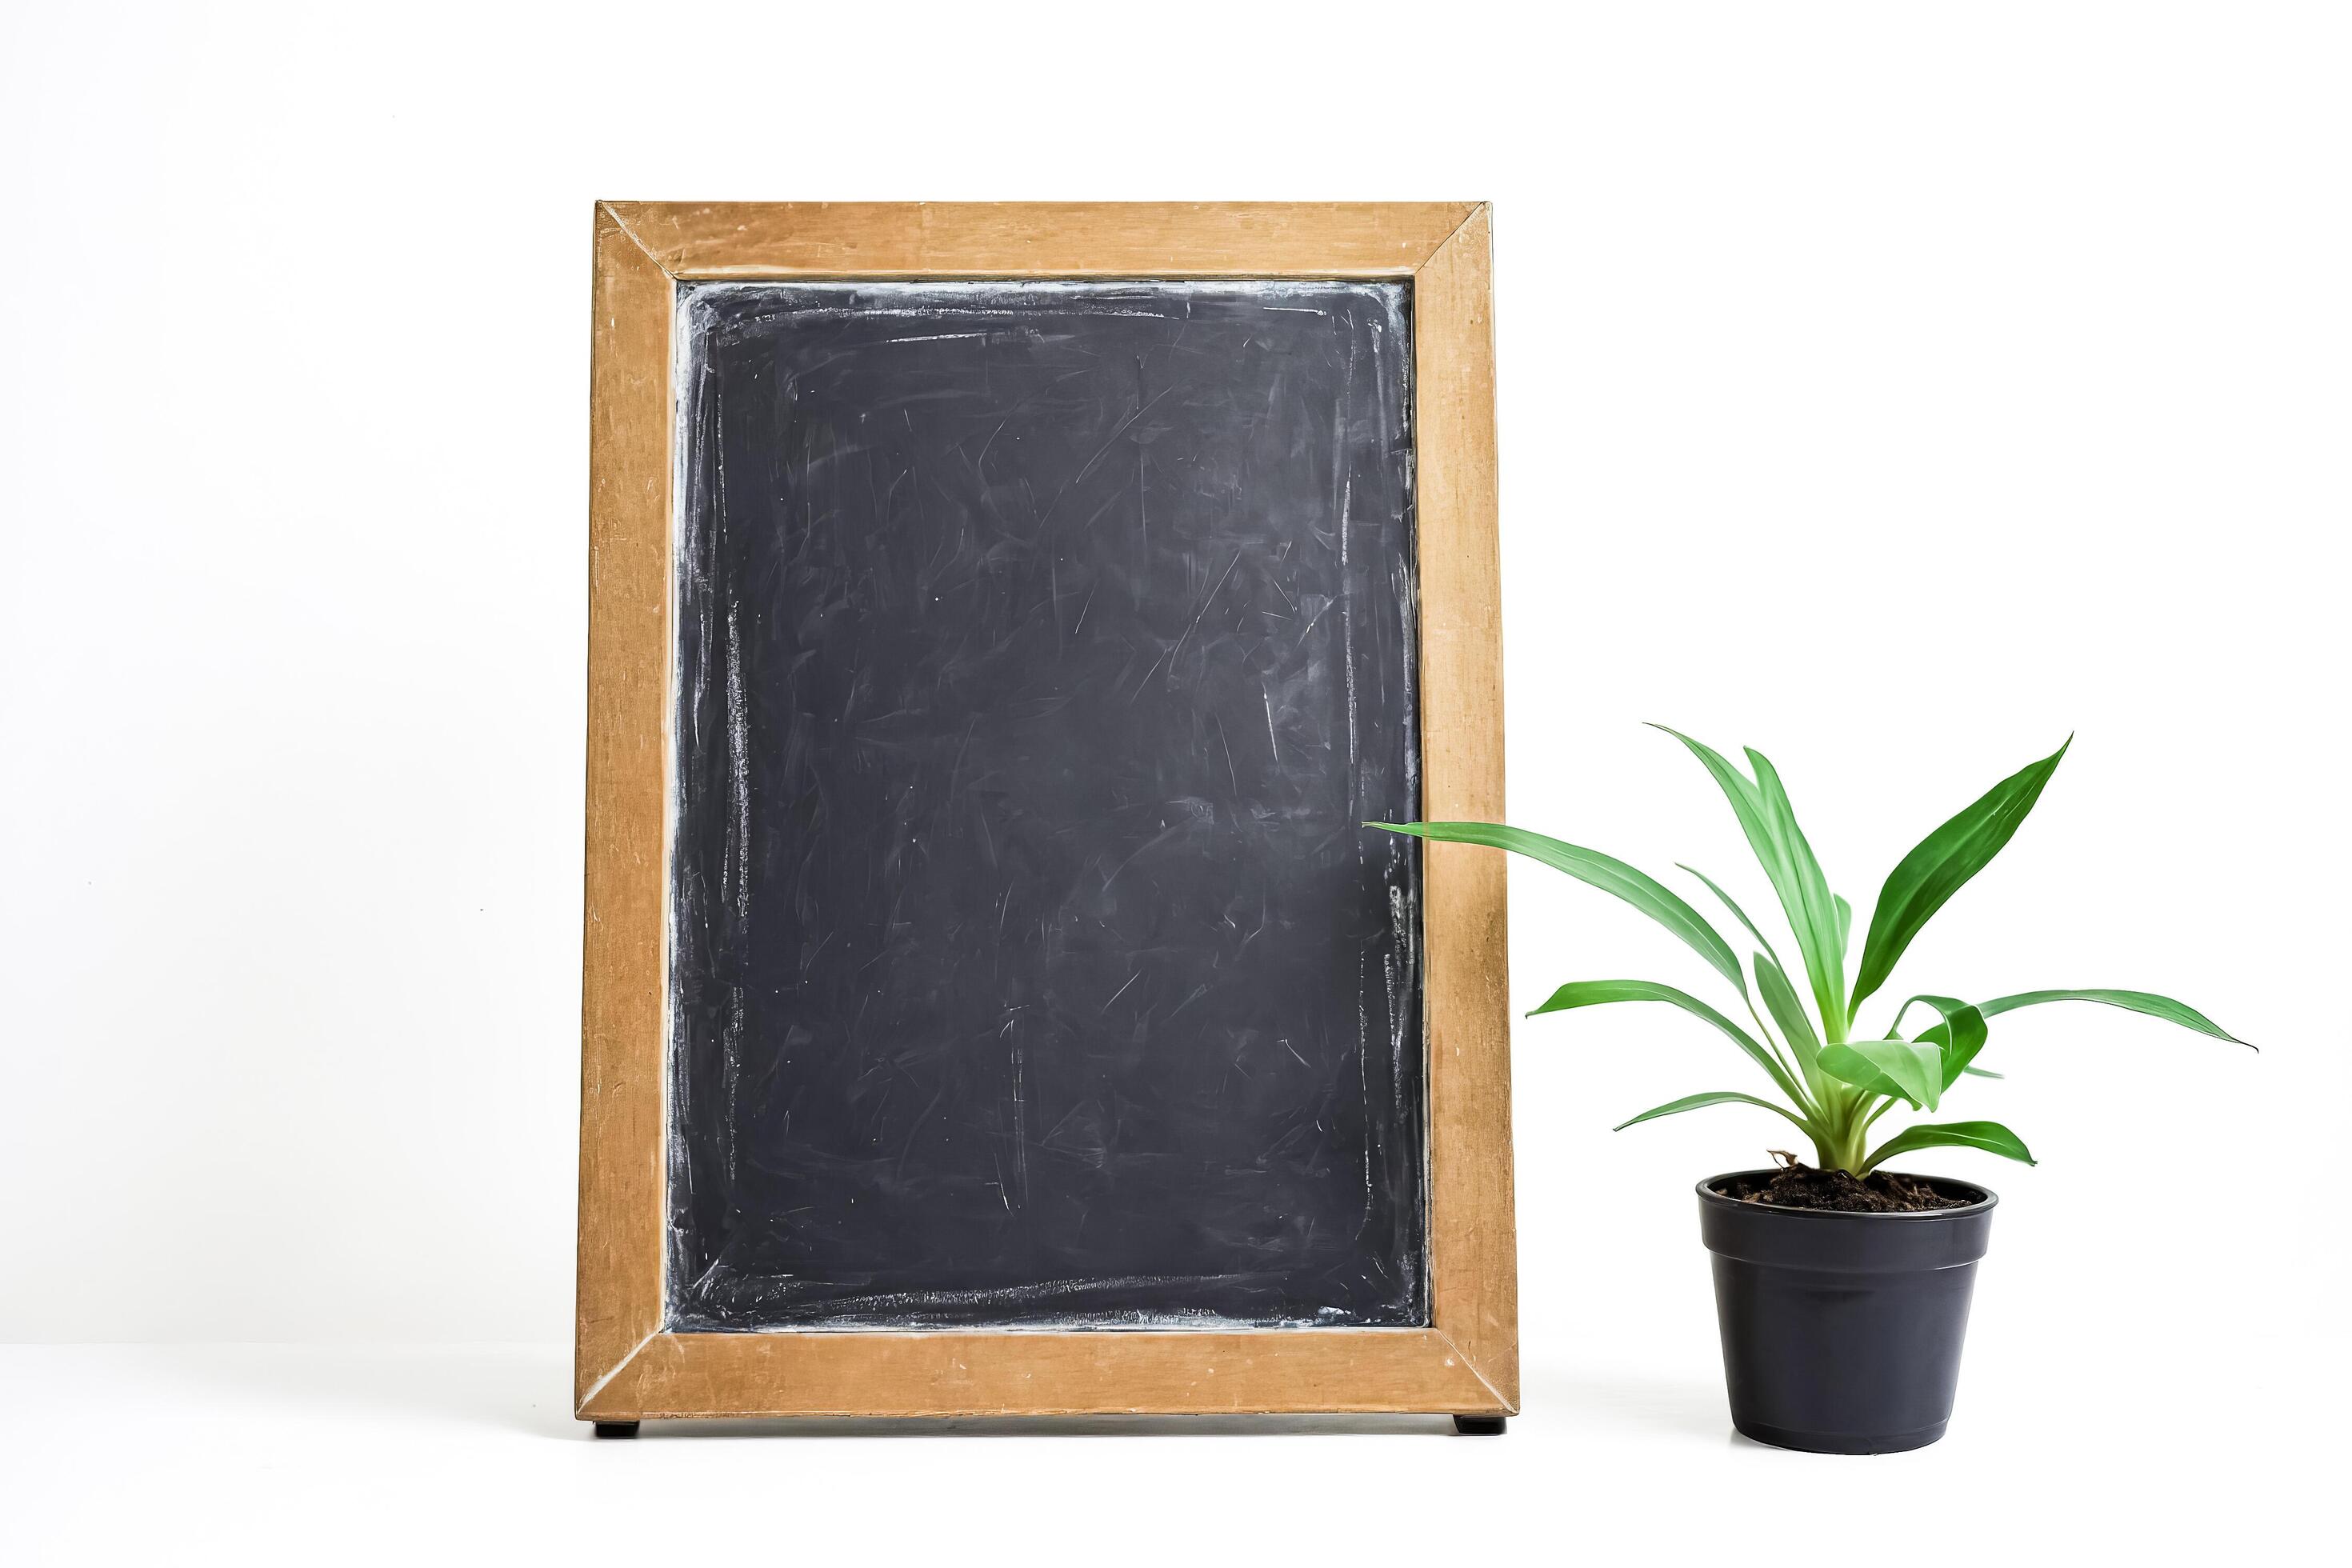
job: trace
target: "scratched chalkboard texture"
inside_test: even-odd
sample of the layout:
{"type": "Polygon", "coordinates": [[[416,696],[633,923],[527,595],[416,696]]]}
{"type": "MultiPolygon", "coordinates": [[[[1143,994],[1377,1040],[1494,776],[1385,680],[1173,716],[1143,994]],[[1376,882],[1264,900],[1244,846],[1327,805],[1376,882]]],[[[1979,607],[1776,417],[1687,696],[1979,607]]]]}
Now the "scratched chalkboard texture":
{"type": "Polygon", "coordinates": [[[1418,816],[1409,288],[1399,283],[1148,282],[1093,284],[702,284],[681,291],[668,1317],[672,1329],[1360,1326],[1427,1322],[1425,1132],[1418,846],[1358,824],[1418,816]]]}

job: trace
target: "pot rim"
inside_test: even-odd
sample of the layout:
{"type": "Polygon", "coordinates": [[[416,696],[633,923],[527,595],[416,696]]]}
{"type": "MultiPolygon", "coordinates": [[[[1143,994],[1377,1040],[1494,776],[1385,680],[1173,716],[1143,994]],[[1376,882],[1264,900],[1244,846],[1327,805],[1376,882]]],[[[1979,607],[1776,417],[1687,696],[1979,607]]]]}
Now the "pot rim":
{"type": "Polygon", "coordinates": [[[1915,1211],[1855,1211],[1793,1208],[1730,1196],[1714,1190],[1717,1184],[1748,1176],[1769,1176],[1775,1173],[1769,1167],[1721,1173],[1697,1183],[1696,1191],[1703,1203],[1732,1213],[1759,1214],[1794,1219],[1885,1222],[1930,1222],[1965,1219],[1990,1212],[2000,1202],[1998,1194],[1981,1184],[1951,1177],[1915,1174],[1913,1178],[1979,1194],[1977,1200],[1958,1207],[1915,1211]]]}

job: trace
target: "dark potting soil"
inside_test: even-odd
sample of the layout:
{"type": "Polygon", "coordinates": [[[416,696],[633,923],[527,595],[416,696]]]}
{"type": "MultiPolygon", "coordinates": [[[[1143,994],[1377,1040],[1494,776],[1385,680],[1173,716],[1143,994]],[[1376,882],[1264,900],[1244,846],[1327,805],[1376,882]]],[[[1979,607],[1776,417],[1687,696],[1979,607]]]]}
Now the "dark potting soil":
{"type": "Polygon", "coordinates": [[[1794,1163],[1762,1178],[1749,1177],[1726,1182],[1716,1190],[1730,1197],[1786,1207],[1848,1212],[1917,1212],[1965,1206],[1973,1200],[1944,1195],[1924,1180],[1896,1173],[1876,1172],[1860,1180],[1845,1171],[1822,1171],[1794,1163]]]}

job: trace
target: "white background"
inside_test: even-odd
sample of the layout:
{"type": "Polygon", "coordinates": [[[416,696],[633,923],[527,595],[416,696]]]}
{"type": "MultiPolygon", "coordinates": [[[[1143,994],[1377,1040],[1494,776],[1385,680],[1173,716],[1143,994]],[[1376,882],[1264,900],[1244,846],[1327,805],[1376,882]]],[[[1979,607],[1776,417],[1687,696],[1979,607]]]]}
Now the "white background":
{"type": "MultiPolygon", "coordinates": [[[[63,1562],[164,1541],[177,1556],[640,1548],[667,1520],[774,1546],[881,1555],[940,1542],[981,1557],[1345,1549],[1372,1524],[1396,1547],[1818,1557],[1787,1504],[1825,1486],[1853,1542],[1916,1554],[2257,1544],[2342,1458],[2346,1093],[2345,530],[2352,513],[2352,31],[2330,5],[1237,6],[188,7],[10,5],[0,46],[0,1342],[304,1344],[308,1349],[0,1350],[0,1538],[63,1562]],[[1774,757],[1833,882],[1865,916],[1883,874],[1929,826],[2073,731],[2076,745],[2019,838],[1911,950],[1900,991],[2123,985],[2178,994],[2264,1048],[2261,1055],[2090,1006],[2013,1015],[1950,1110],[2011,1123],[2043,1163],[1915,1157],[2002,1192],[1952,1436],[1927,1454],[1862,1463],[1796,1458],[1728,1440],[1691,1183],[1787,1141],[1762,1111],[1717,1110],[1612,1136],[1612,1121],[1693,1089],[1759,1087],[1744,1059],[1671,1009],[1626,1007],[1522,1024],[1515,1046],[1526,1412],[1501,1444],[1266,1433],[590,1445],[566,1415],[576,1067],[590,214],[593,198],[1482,198],[1495,201],[1511,816],[1668,875],[1686,859],[1770,906],[1713,784],[1648,719],[1774,757]]],[[[1523,862],[1513,867],[1513,997],[1524,1008],[1570,977],[1718,984],[1686,949],[1602,895],[1523,862]]]]}

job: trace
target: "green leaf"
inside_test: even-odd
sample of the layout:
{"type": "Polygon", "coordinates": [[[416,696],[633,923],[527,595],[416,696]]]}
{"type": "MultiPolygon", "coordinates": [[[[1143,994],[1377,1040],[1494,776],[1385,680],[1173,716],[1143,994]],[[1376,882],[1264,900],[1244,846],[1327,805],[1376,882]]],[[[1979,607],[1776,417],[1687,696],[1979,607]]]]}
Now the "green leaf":
{"type": "Polygon", "coordinates": [[[1653,725],[1684,743],[1709,771],[1728,800],[1756,857],[1770,879],[1795,935],[1825,1026],[1832,1036],[1843,1036],[1849,1016],[1843,1005],[1843,963],[1829,956],[1829,942],[1834,932],[1833,908],[1820,869],[1795,823],[1785,795],[1769,763],[1751,749],[1748,753],[1761,777],[1770,774],[1770,787],[1750,780],[1713,749],[1667,726],[1653,725]]]}
{"type": "Polygon", "coordinates": [[[1837,939],[1841,965],[1849,951],[1852,919],[1852,908],[1849,902],[1841,896],[1833,896],[1837,922],[1837,939]]]}
{"type": "Polygon", "coordinates": [[[1669,889],[1633,867],[1605,855],[1531,832],[1492,824],[1460,822],[1399,824],[1373,822],[1364,826],[1430,839],[1498,847],[1532,858],[1625,900],[1680,937],[1746,995],[1748,984],[1735,952],[1694,909],[1669,889]]]}
{"type": "Polygon", "coordinates": [[[1825,1048],[1825,1059],[1817,1061],[1818,1069],[1839,1084],[1849,1084],[1870,1094],[1905,1102],[1918,1110],[1920,1102],[1858,1052],[1842,1046],[1825,1048]]]}
{"type": "Polygon", "coordinates": [[[1915,1043],[1937,1049],[1942,1062],[1941,1088],[1948,1090],[1983,1048],[1989,1033],[1982,1009],[1949,997],[1923,994],[1908,999],[1895,1016],[1898,1028],[1903,1014],[1915,1003],[1923,1003],[1938,1012],[1943,1021],[1920,1034],[1915,1043]]]}
{"type": "Polygon", "coordinates": [[[1942,1146],[1974,1148],[2030,1164],[2037,1163],[2021,1139],[2003,1125],[1990,1121],[1971,1121],[1943,1124],[1913,1125],[1873,1151],[1866,1158],[1862,1173],[1865,1175],[1890,1157],[1924,1148],[1942,1146]]]}
{"type": "Polygon", "coordinates": [[[2004,847],[2032,808],[2070,745],[2072,737],[2056,752],[2015,773],[1931,833],[1890,873],[1879,895],[1865,942],[1852,1001],[1856,1007],[1884,984],[1912,940],[1937,911],[2004,847]]]}
{"type": "Polygon", "coordinates": [[[2154,1016],[2231,1043],[2247,1045],[2202,1014],[2176,1000],[2144,992],[2109,989],[2038,991],[2001,997],[1978,1005],[1978,1010],[1987,1018],[2027,1006],[2059,1001],[2084,1001],[2103,1004],[2154,1016]]]}
{"type": "Polygon", "coordinates": [[[1757,1106],[1772,1111],[1790,1121],[1802,1130],[1811,1131],[1810,1124],[1783,1107],[1760,1098],[1735,1091],[1711,1091],[1689,1096],[1645,1111],[1612,1129],[1617,1131],[1648,1121],[1716,1104],[1737,1102],[1757,1106]]]}
{"type": "Polygon", "coordinates": [[[1962,1069],[1967,1076],[1975,1076],[1994,1079],[2004,1079],[2006,1075],[1970,1065],[1962,1069]]]}
{"type": "Polygon", "coordinates": [[[1783,970],[1772,958],[1759,953],[1753,959],[1759,992],[1769,1011],[1788,1041],[1810,1084],[1817,1079],[1817,1057],[1822,1046],[1783,970]]]}
{"type": "Polygon", "coordinates": [[[1734,900],[1721,888],[1705,874],[1687,865],[1677,863],[1677,867],[1698,879],[1709,889],[1771,958],[1774,963],[1785,969],[1770,942],[1734,900]]]}
{"type": "Polygon", "coordinates": [[[1799,944],[1824,1026],[1833,1038],[1843,1036],[1848,1017],[1838,911],[1820,865],[1794,817],[1792,806],[1774,766],[1759,752],[1749,747],[1745,751],[1759,782],[1766,820],[1785,866],[1790,890],[1783,890],[1783,903],[1799,944]]]}
{"type": "Polygon", "coordinates": [[[1942,1088],[1942,1054],[1938,1049],[1898,1039],[1858,1040],[1824,1047],[1819,1058],[1820,1069],[1837,1079],[1873,1092],[1898,1096],[1916,1107],[1937,1110],[1942,1088]]]}
{"type": "Polygon", "coordinates": [[[1806,1104],[1802,1094],[1770,1051],[1727,1016],[1698,999],[1672,987],[1652,982],[1631,980],[1573,982],[1560,986],[1546,1003],[1529,1012],[1528,1016],[1599,1005],[1629,1001],[1661,1001],[1674,1005],[1708,1022],[1729,1037],[1766,1070],[1794,1105],[1806,1104]]]}
{"type": "Polygon", "coordinates": [[[1769,835],[1765,831],[1760,795],[1756,784],[1712,748],[1668,726],[1653,722],[1649,725],[1682,742],[1706,766],[1726,795],[1760,861],[1767,858],[1769,849],[1769,835]]]}

